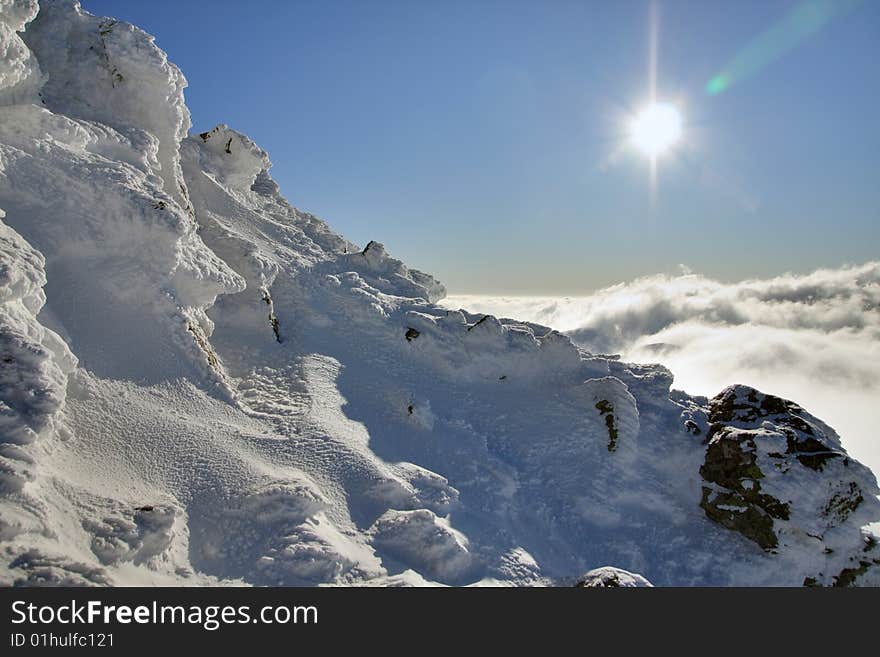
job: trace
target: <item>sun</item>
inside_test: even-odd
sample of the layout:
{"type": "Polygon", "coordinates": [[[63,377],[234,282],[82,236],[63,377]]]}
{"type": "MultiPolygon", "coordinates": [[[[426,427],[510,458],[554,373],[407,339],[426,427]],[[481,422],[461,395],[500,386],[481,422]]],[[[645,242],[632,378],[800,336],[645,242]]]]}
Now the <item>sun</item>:
{"type": "Polygon", "coordinates": [[[667,151],[680,141],[682,134],[683,122],[681,112],[674,105],[667,103],[651,103],[634,117],[629,126],[630,143],[638,150],[653,160],[667,151]]]}

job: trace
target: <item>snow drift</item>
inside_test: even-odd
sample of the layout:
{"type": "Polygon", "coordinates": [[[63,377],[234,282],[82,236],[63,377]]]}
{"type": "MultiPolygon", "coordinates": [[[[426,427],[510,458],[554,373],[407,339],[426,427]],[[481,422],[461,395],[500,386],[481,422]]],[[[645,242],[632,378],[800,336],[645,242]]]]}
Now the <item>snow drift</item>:
{"type": "Polygon", "coordinates": [[[144,32],[126,23],[90,16],[71,0],[2,3],[0,94],[0,348],[0,580],[7,584],[546,584],[876,584],[880,551],[864,526],[880,518],[877,484],[871,472],[845,454],[835,431],[797,405],[741,386],[726,389],[712,401],[671,390],[672,374],[660,365],[636,365],[589,353],[549,327],[441,308],[442,284],[390,256],[378,241],[360,247],[333,233],[322,221],[289,205],[271,178],[267,153],[227,125],[190,136],[182,75],[144,32]]]}

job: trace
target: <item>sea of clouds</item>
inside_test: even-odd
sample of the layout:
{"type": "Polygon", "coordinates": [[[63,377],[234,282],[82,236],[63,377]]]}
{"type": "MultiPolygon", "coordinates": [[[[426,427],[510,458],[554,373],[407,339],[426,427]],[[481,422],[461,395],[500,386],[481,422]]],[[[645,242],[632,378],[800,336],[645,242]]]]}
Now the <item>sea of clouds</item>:
{"type": "Polygon", "coordinates": [[[445,306],[535,322],[563,331],[579,344],[596,353],[618,353],[631,362],[659,362],[673,370],[676,387],[694,394],[713,396],[730,383],[742,383],[795,401],[837,429],[848,452],[880,474],[880,261],[857,266],[819,270],[807,275],[786,275],[771,279],[724,283],[697,274],[657,275],[615,285],[584,297],[514,297],[471,295],[450,296],[442,302],[445,306]]]}

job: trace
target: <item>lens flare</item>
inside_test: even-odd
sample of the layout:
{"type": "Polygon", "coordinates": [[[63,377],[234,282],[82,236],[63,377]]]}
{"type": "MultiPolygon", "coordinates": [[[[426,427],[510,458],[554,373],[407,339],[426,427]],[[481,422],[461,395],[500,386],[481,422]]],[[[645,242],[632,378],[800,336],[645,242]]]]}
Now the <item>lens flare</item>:
{"type": "Polygon", "coordinates": [[[782,18],[748,42],[727,64],[724,69],[706,83],[705,90],[708,95],[715,96],[725,91],[732,85],[752,77],[762,71],[768,66],[808,40],[835,20],[859,8],[866,0],[803,0],[790,8],[782,18]]]}

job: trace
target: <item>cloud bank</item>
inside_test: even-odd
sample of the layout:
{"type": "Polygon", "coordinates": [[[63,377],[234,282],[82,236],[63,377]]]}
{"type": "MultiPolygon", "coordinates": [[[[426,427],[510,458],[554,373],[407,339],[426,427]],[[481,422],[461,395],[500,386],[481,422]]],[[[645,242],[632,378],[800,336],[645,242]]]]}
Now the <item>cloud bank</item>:
{"type": "Polygon", "coordinates": [[[796,401],[837,429],[850,453],[880,474],[880,261],[857,266],[819,270],[807,275],[786,275],[771,279],[724,283],[696,274],[656,275],[609,287],[585,297],[510,297],[466,295],[448,297],[443,305],[535,322],[566,332],[575,342],[596,353],[620,353],[626,360],[663,363],[675,373],[675,386],[695,394],[714,395],[730,383],[743,383],[796,401]]]}

